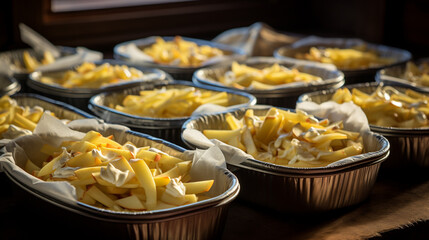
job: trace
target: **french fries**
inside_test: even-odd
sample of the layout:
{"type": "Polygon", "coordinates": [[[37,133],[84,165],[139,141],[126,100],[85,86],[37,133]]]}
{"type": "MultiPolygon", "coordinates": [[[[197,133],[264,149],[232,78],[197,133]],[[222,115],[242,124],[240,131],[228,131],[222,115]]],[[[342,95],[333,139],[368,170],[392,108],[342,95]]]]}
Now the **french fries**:
{"type": "Polygon", "coordinates": [[[372,67],[376,67],[389,64],[393,62],[394,60],[390,58],[385,58],[378,56],[376,52],[367,49],[366,45],[359,45],[351,48],[339,49],[341,48],[323,48],[311,47],[308,53],[298,53],[294,56],[299,59],[303,59],[317,62],[334,64],[338,68],[344,70],[352,70],[368,68],[372,67]]]}
{"type": "Polygon", "coordinates": [[[42,76],[40,81],[46,84],[53,85],[59,85],[65,88],[97,88],[116,83],[138,79],[144,76],[143,72],[135,68],[124,65],[114,65],[107,63],[97,66],[93,63],[88,62],[84,62],[74,70],[70,70],[65,72],[61,77],[42,76]]]}
{"type": "Polygon", "coordinates": [[[183,67],[197,67],[202,65],[206,61],[214,57],[217,57],[225,55],[223,51],[217,48],[206,45],[198,46],[196,43],[182,39],[180,36],[176,36],[173,41],[166,41],[159,37],[156,38],[156,42],[150,46],[141,50],[146,54],[151,56],[156,63],[178,66],[183,67]]]}
{"type": "Polygon", "coordinates": [[[427,62],[422,63],[418,66],[414,63],[410,61],[411,62],[407,62],[406,66],[405,71],[403,74],[403,78],[413,83],[415,83],[419,86],[423,86],[428,87],[429,85],[429,63],[427,62]]]}
{"type": "MultiPolygon", "coordinates": [[[[0,139],[13,139],[20,136],[24,135],[28,135],[32,133],[41,117],[45,111],[43,108],[37,106],[32,108],[27,106],[19,106],[15,100],[11,98],[7,95],[0,98],[0,139]]],[[[50,114],[54,116],[54,113],[50,112],[50,114]]]]}
{"type": "Polygon", "coordinates": [[[123,100],[121,105],[111,105],[110,107],[122,112],[134,115],[148,117],[163,118],[186,117],[191,115],[200,105],[209,103],[224,106],[230,106],[227,92],[202,91],[192,87],[187,88],[177,89],[173,88],[169,89],[164,88],[151,90],[140,91],[140,95],[127,95],[123,100]]]}
{"type": "Polygon", "coordinates": [[[53,56],[49,51],[45,51],[43,55],[43,58],[40,62],[27,51],[24,51],[23,54],[23,60],[25,69],[29,72],[33,72],[38,67],[42,65],[46,65],[55,62],[55,58],[53,56]]]}
{"type": "Polygon", "coordinates": [[[340,103],[352,101],[357,105],[362,108],[366,115],[370,124],[387,127],[410,128],[419,128],[429,126],[428,118],[429,116],[429,96],[417,92],[410,89],[406,89],[404,93],[390,86],[379,86],[373,93],[367,94],[355,88],[350,93],[350,90],[346,88],[336,90],[332,98],[333,101],[340,103]]]}
{"type": "Polygon", "coordinates": [[[343,129],[342,122],[330,123],[328,119],[319,120],[299,110],[295,113],[271,107],[265,116],[255,116],[252,109],[248,109],[242,119],[237,119],[230,113],[226,114],[225,118],[235,118],[235,122],[239,123],[239,128],[219,129],[207,129],[202,131],[205,136],[210,139],[217,139],[228,144],[241,149],[254,157],[255,159],[281,165],[300,168],[317,167],[325,166],[331,163],[347,157],[362,153],[364,150],[362,137],[356,132],[351,132],[343,129]]]}
{"type": "Polygon", "coordinates": [[[98,207],[115,211],[145,211],[163,209],[197,202],[201,194],[210,190],[215,180],[191,181],[189,173],[192,163],[151,148],[149,146],[139,147],[130,142],[121,145],[114,140],[112,135],[106,137],[95,131],[90,131],[79,141],[65,141],[58,147],[46,145],[40,150],[49,157],[39,167],[29,158],[23,169],[30,174],[45,181],[67,181],[76,188],[77,200],[84,203],[98,207]]]}
{"type": "Polygon", "coordinates": [[[261,69],[251,67],[244,64],[240,64],[234,61],[231,65],[231,70],[227,72],[219,78],[219,82],[227,86],[230,86],[241,89],[256,89],[261,90],[274,88],[279,85],[286,84],[294,82],[305,82],[322,81],[322,78],[309,74],[301,72],[295,68],[289,69],[285,67],[278,64],[273,64],[272,66],[261,69]]]}

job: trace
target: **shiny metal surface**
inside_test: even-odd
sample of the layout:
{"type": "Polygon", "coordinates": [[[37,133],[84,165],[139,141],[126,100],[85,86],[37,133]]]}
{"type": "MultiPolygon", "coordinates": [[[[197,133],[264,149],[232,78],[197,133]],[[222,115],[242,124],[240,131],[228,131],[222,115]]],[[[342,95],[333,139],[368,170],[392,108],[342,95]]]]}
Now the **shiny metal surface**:
{"type": "MultiPolygon", "coordinates": [[[[241,192],[239,197],[245,200],[277,211],[288,212],[316,212],[337,209],[357,204],[367,198],[377,178],[381,163],[388,157],[390,145],[387,139],[375,133],[369,136],[374,144],[366,149],[365,153],[350,157],[353,161],[341,165],[330,167],[304,168],[294,168],[268,163],[253,159],[248,159],[240,164],[228,162],[228,168],[240,179],[241,192]]],[[[227,125],[225,121],[225,113],[201,116],[188,120],[181,129],[196,129],[201,131],[205,129],[225,129],[227,125]]],[[[265,114],[269,108],[254,108],[255,115],[265,114]]],[[[230,113],[239,118],[244,114],[245,108],[230,113]]],[[[190,148],[201,148],[201,146],[192,145],[185,141],[190,148]]]]}
{"type": "MultiPolygon", "coordinates": [[[[167,209],[153,211],[137,212],[118,212],[106,210],[78,202],[73,204],[49,196],[32,188],[32,186],[22,182],[8,171],[5,171],[6,175],[16,184],[31,195],[51,204],[52,211],[68,211],[74,213],[77,228],[81,221],[85,222],[87,218],[96,220],[97,224],[94,228],[99,229],[108,224],[114,223],[117,228],[124,229],[128,232],[128,236],[121,236],[125,239],[129,238],[134,239],[219,239],[222,234],[229,205],[237,196],[240,190],[240,186],[237,177],[225,169],[215,168],[215,182],[212,189],[216,190],[210,193],[211,198],[199,202],[167,209]]],[[[163,140],[141,133],[130,131],[124,132],[111,129],[107,133],[101,132],[103,134],[113,134],[116,141],[123,144],[129,140],[138,146],[145,146],[149,145],[174,156],[182,156],[184,149],[178,146],[163,140]]]]}
{"type": "Polygon", "coordinates": [[[68,104],[45,97],[37,94],[25,93],[13,95],[12,98],[16,100],[19,105],[32,107],[39,106],[43,108],[44,110],[48,110],[55,114],[58,118],[62,119],[66,119],[73,120],[85,118],[95,118],[95,116],[81,110],[68,104]]]}
{"type": "MultiPolygon", "coordinates": [[[[422,92],[429,93],[429,87],[427,86],[423,86],[407,80],[404,76],[404,74],[406,70],[406,65],[401,65],[397,66],[388,67],[378,70],[375,78],[376,82],[394,85],[402,86],[408,88],[414,89],[422,92]]],[[[424,62],[428,63],[429,62],[429,58],[423,58],[413,62],[417,65],[417,66],[422,63],[424,62]]]]}
{"type": "MultiPolygon", "coordinates": [[[[352,70],[340,69],[345,75],[345,84],[349,84],[367,82],[374,81],[375,76],[376,72],[382,68],[404,64],[404,63],[412,58],[412,55],[409,51],[392,47],[381,45],[374,44],[370,43],[366,43],[366,47],[371,50],[375,51],[382,57],[392,58],[395,59],[394,63],[387,65],[369,68],[352,70]]],[[[337,43],[334,41],[331,43],[316,44],[300,46],[296,47],[294,45],[282,47],[278,49],[274,52],[274,57],[282,59],[294,60],[296,53],[304,53],[308,52],[311,47],[327,47],[348,48],[352,47],[351,43],[354,43],[353,39],[343,39],[342,43],[337,43]]]]}
{"type": "MultiPolygon", "coordinates": [[[[201,67],[181,67],[168,65],[158,64],[153,62],[139,61],[132,60],[129,55],[122,50],[124,46],[133,43],[138,47],[142,49],[151,45],[156,42],[156,37],[152,36],[147,38],[139,39],[125,42],[117,44],[114,48],[114,58],[127,61],[143,66],[158,68],[163,70],[168,73],[176,80],[186,80],[190,81],[194,72],[201,67]]],[[[227,53],[227,57],[224,61],[230,61],[238,59],[245,59],[244,51],[240,49],[226,45],[204,40],[196,39],[192,38],[182,37],[183,40],[197,43],[199,45],[206,45],[220,49],[227,53]]],[[[161,37],[166,41],[171,41],[175,38],[172,36],[165,36],[161,37]]]]}
{"type": "Polygon", "coordinates": [[[89,102],[89,108],[93,113],[107,122],[113,123],[122,124],[138,131],[176,143],[181,142],[181,126],[190,117],[168,118],[163,118],[141,117],[124,113],[108,107],[112,105],[121,104],[123,100],[126,96],[131,94],[138,95],[140,90],[147,90],[156,89],[164,87],[168,89],[176,88],[178,89],[190,87],[195,87],[202,91],[213,91],[217,92],[224,91],[228,92],[228,97],[231,104],[238,108],[257,104],[256,103],[256,98],[250,94],[232,91],[233,90],[221,89],[210,86],[197,86],[190,82],[186,81],[174,81],[167,83],[148,84],[122,90],[113,92],[106,92],[98,94],[91,98],[89,102]]]}
{"type": "MultiPolygon", "coordinates": [[[[12,68],[13,77],[21,84],[21,87],[24,92],[28,92],[27,80],[30,73],[24,68],[20,68],[14,65],[17,63],[21,66],[24,67],[23,55],[24,51],[28,51],[32,56],[36,56],[38,58],[43,58],[43,53],[38,53],[33,49],[29,48],[27,49],[20,49],[2,52],[0,54],[0,61],[9,64],[12,68]]],[[[59,50],[60,50],[61,56],[71,55],[76,53],[76,49],[70,47],[58,46],[59,50]]]]}
{"type": "MultiPolygon", "coordinates": [[[[390,155],[382,166],[384,168],[420,167],[429,167],[429,127],[423,128],[416,128],[412,129],[408,128],[398,128],[377,126],[370,124],[371,131],[382,135],[387,138],[391,146],[390,155]]],[[[330,100],[335,91],[335,90],[331,91],[319,91],[301,95],[298,101],[311,101],[317,103],[321,103],[330,100]]],[[[343,86],[351,89],[356,88],[366,93],[371,93],[381,84],[376,82],[369,83],[363,83],[343,86]]],[[[404,91],[406,87],[395,84],[394,87],[400,91],[404,91]]]]}
{"type": "Polygon", "coordinates": [[[384,158],[378,160],[354,169],[349,169],[338,172],[328,173],[318,176],[306,175],[300,176],[296,175],[280,174],[273,172],[241,165],[237,166],[231,165],[227,167],[239,178],[241,185],[241,189],[240,198],[252,203],[267,207],[275,211],[299,213],[322,212],[337,209],[354,205],[363,201],[368,197],[376,181],[381,163],[383,162],[384,158]]]}
{"type": "Polygon", "coordinates": [[[326,69],[312,66],[296,65],[292,63],[269,57],[253,57],[241,62],[252,67],[259,68],[269,67],[275,63],[277,63],[288,68],[295,67],[300,71],[321,77],[324,81],[321,83],[310,83],[305,86],[299,86],[291,84],[287,86],[270,90],[243,90],[223,85],[218,81],[219,77],[224,75],[228,71],[230,70],[230,65],[203,68],[195,72],[193,76],[193,82],[200,86],[214,86],[249,93],[255,96],[258,104],[272,105],[280,107],[293,108],[299,96],[304,93],[309,92],[326,89],[336,89],[340,87],[344,84],[344,74],[339,71],[326,69]]]}
{"type": "Polygon", "coordinates": [[[7,95],[12,95],[16,93],[21,90],[21,86],[19,83],[15,78],[4,75],[0,75],[0,96],[7,95]]]}
{"type": "Polygon", "coordinates": [[[90,89],[86,88],[66,88],[59,86],[47,84],[40,82],[41,77],[46,76],[52,76],[50,77],[61,76],[66,71],[72,69],[71,67],[63,70],[44,72],[37,71],[30,74],[27,84],[31,90],[57,100],[65,102],[81,109],[87,110],[87,107],[89,99],[96,94],[107,91],[117,90],[148,83],[155,81],[169,81],[171,77],[168,74],[161,70],[152,68],[147,68],[126,63],[122,61],[106,59],[94,62],[96,65],[100,65],[104,63],[117,64],[126,65],[130,67],[134,67],[142,71],[145,75],[143,78],[130,81],[126,81],[121,83],[109,85],[103,87],[90,89]]]}

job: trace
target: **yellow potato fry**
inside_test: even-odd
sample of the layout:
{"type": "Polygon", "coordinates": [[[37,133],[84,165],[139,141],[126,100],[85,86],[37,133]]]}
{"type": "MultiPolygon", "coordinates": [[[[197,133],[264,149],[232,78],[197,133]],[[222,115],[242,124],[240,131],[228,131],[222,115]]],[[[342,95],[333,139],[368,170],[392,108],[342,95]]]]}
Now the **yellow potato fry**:
{"type": "Polygon", "coordinates": [[[207,130],[203,130],[203,134],[208,138],[211,139],[217,139],[221,141],[226,142],[235,137],[237,137],[240,135],[241,129],[231,130],[217,130],[205,129],[207,130]]]}
{"type": "Polygon", "coordinates": [[[176,36],[173,41],[164,41],[161,37],[157,37],[155,43],[150,46],[143,49],[142,51],[146,54],[152,57],[154,62],[162,64],[173,65],[184,67],[196,67],[201,66],[204,62],[209,60],[214,57],[217,57],[225,55],[223,51],[217,48],[206,45],[202,45],[200,46],[193,42],[184,40],[181,36],[176,36]]]}
{"type": "Polygon", "coordinates": [[[143,72],[135,68],[129,67],[125,65],[112,65],[108,63],[105,63],[97,67],[94,63],[85,62],[78,66],[77,66],[75,70],[69,70],[60,76],[51,77],[43,76],[41,81],[47,84],[54,85],[58,85],[65,88],[99,88],[104,86],[138,79],[144,76],[143,72]]]}
{"type": "Polygon", "coordinates": [[[146,117],[161,118],[167,118],[188,117],[200,106],[204,104],[215,104],[223,106],[231,106],[227,92],[218,92],[199,89],[192,87],[174,89],[176,88],[166,88],[164,87],[159,89],[140,91],[139,95],[126,95],[122,101],[122,105],[118,104],[111,107],[117,110],[128,114],[146,117]]]}
{"type": "Polygon", "coordinates": [[[142,160],[136,160],[138,161],[133,161],[130,163],[135,173],[137,178],[139,181],[141,186],[145,189],[146,199],[146,205],[149,210],[154,209],[156,208],[157,202],[156,185],[149,168],[146,163],[142,160]]]}
{"type": "MultiPolygon", "coordinates": [[[[359,133],[343,130],[343,126],[342,122],[337,122],[330,124],[328,119],[319,120],[303,111],[291,112],[279,109],[273,107],[269,109],[264,116],[255,116],[251,109],[247,110],[242,117],[235,122],[237,130],[211,129],[205,129],[201,132],[208,138],[214,138],[232,146],[239,148],[252,156],[256,159],[276,164],[285,165],[293,167],[321,167],[346,157],[359,154],[363,152],[363,146],[362,139],[359,133]],[[238,131],[239,137],[233,134],[238,131]]],[[[224,125],[219,125],[220,128],[224,125]]]]}
{"type": "Polygon", "coordinates": [[[277,132],[279,128],[280,130],[280,123],[281,125],[283,115],[279,114],[279,113],[276,108],[272,108],[268,111],[267,115],[260,128],[260,131],[257,132],[255,136],[259,141],[264,142],[269,142],[277,137],[277,132]]]}
{"type": "Polygon", "coordinates": [[[104,193],[94,185],[93,185],[87,190],[86,194],[87,194],[97,201],[104,205],[104,206],[112,208],[115,204],[116,204],[114,200],[104,193]]]}
{"type": "Polygon", "coordinates": [[[213,180],[207,180],[205,181],[200,181],[187,183],[183,183],[186,188],[186,194],[196,194],[206,192],[211,188],[214,182],[213,180]]]}
{"type": "MultiPolygon", "coordinates": [[[[193,161],[186,161],[177,157],[169,155],[149,146],[137,147],[131,142],[127,142],[123,145],[116,142],[112,136],[105,137],[96,131],[89,131],[80,141],[66,141],[59,143],[60,147],[45,145],[41,148],[48,157],[40,168],[28,160],[24,168],[25,171],[45,181],[67,181],[76,188],[77,200],[87,204],[115,211],[137,211],[156,210],[159,206],[166,207],[171,204],[160,203],[165,192],[175,193],[175,186],[183,186],[183,181],[190,181],[189,172],[193,161]]],[[[171,207],[181,204],[195,203],[199,198],[194,194],[186,195],[183,189],[183,193],[178,196],[166,196],[167,202],[174,203],[171,207]]],[[[206,185],[208,191],[212,185],[206,185]]]]}
{"type": "Polygon", "coordinates": [[[40,64],[34,57],[32,57],[28,51],[24,51],[23,54],[23,59],[25,67],[29,73],[35,70],[40,64]]]}
{"type": "Polygon", "coordinates": [[[27,159],[27,161],[24,167],[24,169],[26,172],[33,173],[36,171],[40,171],[40,167],[39,167],[33,163],[30,159],[27,159]]]}
{"type": "Polygon", "coordinates": [[[380,56],[374,51],[368,49],[366,45],[358,45],[351,48],[321,48],[311,47],[307,53],[297,53],[294,57],[298,59],[302,59],[319,62],[333,64],[338,67],[336,68],[348,70],[362,69],[371,67],[375,67],[385,65],[392,63],[395,60],[391,58],[385,58],[380,56]]]}
{"type": "Polygon", "coordinates": [[[71,167],[91,167],[99,165],[102,162],[97,158],[95,158],[92,154],[92,152],[86,152],[77,155],[68,160],[66,164],[71,167]]]}
{"type": "Polygon", "coordinates": [[[332,97],[333,100],[339,103],[350,101],[362,108],[367,117],[370,124],[388,127],[413,128],[427,127],[429,124],[428,120],[429,114],[429,96],[409,89],[402,92],[390,86],[380,86],[370,94],[365,93],[355,88],[352,89],[351,93],[351,97],[345,97],[339,93],[343,90],[337,90],[332,97]]]}
{"type": "Polygon", "coordinates": [[[48,163],[42,167],[38,173],[37,177],[41,177],[46,176],[46,175],[51,174],[56,170],[56,166],[59,162],[65,158],[68,153],[65,151],[62,152],[62,153],[53,159],[48,163]]]}
{"type": "Polygon", "coordinates": [[[175,205],[177,206],[185,204],[187,201],[188,200],[184,197],[186,196],[176,197],[171,195],[166,192],[165,191],[162,195],[160,200],[168,204],[175,205]]]}
{"type": "Polygon", "coordinates": [[[35,123],[22,116],[22,115],[16,112],[13,120],[12,123],[18,126],[29,130],[32,131],[35,129],[36,125],[35,123]]]}
{"type": "Polygon", "coordinates": [[[106,167],[97,166],[93,166],[95,167],[90,167],[80,168],[74,171],[74,174],[81,180],[92,178],[92,173],[99,173],[101,169],[106,167]]]}
{"type": "Polygon", "coordinates": [[[146,208],[143,204],[139,198],[133,195],[130,195],[130,196],[116,200],[115,199],[115,203],[124,208],[132,210],[141,210],[139,211],[146,209],[146,208]]]}
{"type": "Polygon", "coordinates": [[[276,63],[271,66],[260,69],[248,66],[244,64],[240,64],[234,61],[231,65],[231,71],[226,72],[224,76],[222,76],[217,80],[221,83],[227,86],[235,87],[241,89],[249,88],[250,89],[266,90],[275,88],[279,85],[286,84],[294,82],[310,82],[323,81],[320,77],[313,75],[301,72],[296,69],[289,69],[276,63]]]}

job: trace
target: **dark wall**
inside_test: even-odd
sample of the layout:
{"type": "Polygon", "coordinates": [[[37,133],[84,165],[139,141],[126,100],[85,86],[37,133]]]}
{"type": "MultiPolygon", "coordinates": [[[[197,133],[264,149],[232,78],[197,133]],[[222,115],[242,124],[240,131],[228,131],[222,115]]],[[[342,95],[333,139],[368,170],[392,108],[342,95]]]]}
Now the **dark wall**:
{"type": "Polygon", "coordinates": [[[336,0],[321,1],[317,0],[303,0],[299,1],[285,0],[252,0],[248,1],[238,0],[200,0],[187,2],[102,10],[95,10],[66,13],[51,13],[50,8],[50,0],[7,0],[0,3],[0,50],[6,50],[25,46],[20,40],[17,26],[21,22],[27,24],[55,44],[67,46],[83,46],[108,53],[112,51],[113,46],[120,42],[155,35],[179,35],[198,38],[209,39],[226,30],[237,27],[248,26],[257,21],[264,22],[276,29],[282,31],[307,35],[315,35],[331,37],[357,37],[372,42],[394,46],[410,50],[415,57],[429,57],[429,2],[422,0],[391,1],[383,0],[354,0],[350,1],[336,0]]]}

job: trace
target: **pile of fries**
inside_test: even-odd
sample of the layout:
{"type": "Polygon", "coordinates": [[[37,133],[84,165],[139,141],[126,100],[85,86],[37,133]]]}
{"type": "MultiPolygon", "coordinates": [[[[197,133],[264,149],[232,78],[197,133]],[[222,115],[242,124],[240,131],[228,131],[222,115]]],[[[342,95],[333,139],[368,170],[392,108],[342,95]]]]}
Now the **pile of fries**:
{"type": "Polygon", "coordinates": [[[219,82],[220,82],[227,86],[230,86],[241,89],[249,89],[266,90],[275,88],[279,85],[286,84],[294,82],[303,82],[322,81],[322,78],[309,74],[301,72],[296,69],[289,69],[276,63],[269,67],[261,69],[256,68],[248,66],[244,64],[240,64],[234,61],[231,66],[231,71],[226,72],[225,75],[219,78],[219,82]]]}
{"type": "Polygon", "coordinates": [[[214,57],[219,57],[224,55],[223,51],[217,48],[206,45],[202,45],[200,46],[193,42],[184,40],[181,36],[176,36],[173,41],[166,41],[160,37],[156,37],[156,42],[149,47],[144,48],[142,51],[153,58],[154,62],[161,64],[163,64],[184,67],[199,67],[205,62],[214,57]]]}
{"type": "Polygon", "coordinates": [[[394,60],[390,58],[385,58],[378,56],[376,52],[367,49],[366,45],[359,45],[352,48],[343,49],[337,48],[323,48],[311,47],[308,53],[298,53],[294,56],[297,58],[324,63],[334,64],[337,68],[344,70],[351,70],[362,69],[381,66],[384,65],[391,64],[394,60]]]}
{"type": "Polygon", "coordinates": [[[418,67],[415,63],[411,62],[407,62],[404,74],[403,75],[404,79],[417,84],[417,85],[422,86],[428,87],[429,85],[429,63],[427,62],[422,63],[418,67]]]}
{"type": "Polygon", "coordinates": [[[225,143],[238,148],[253,156],[255,159],[285,166],[302,168],[321,167],[347,157],[363,153],[363,141],[360,133],[344,130],[342,122],[330,123],[328,119],[318,120],[312,116],[298,110],[296,113],[271,107],[265,116],[256,116],[251,108],[247,110],[242,118],[238,119],[228,112],[225,117],[229,129],[209,129],[203,130],[203,134],[210,139],[217,139],[225,143]]]}
{"type": "Polygon", "coordinates": [[[131,141],[122,145],[115,141],[112,136],[105,137],[95,131],[89,131],[80,141],[63,141],[59,147],[46,144],[39,150],[47,156],[46,161],[39,165],[28,159],[24,168],[25,171],[44,181],[67,181],[76,188],[77,200],[90,205],[115,211],[141,211],[163,209],[193,203],[208,197],[198,195],[209,190],[215,181],[211,180],[189,182],[191,178],[189,174],[192,163],[170,155],[148,146],[136,147],[131,141]]]}
{"type": "Polygon", "coordinates": [[[404,93],[390,86],[379,86],[373,93],[369,94],[363,92],[355,88],[350,92],[348,88],[338,89],[332,97],[332,100],[338,103],[353,101],[357,105],[362,108],[366,115],[370,124],[387,127],[412,128],[419,128],[429,126],[428,118],[429,116],[429,96],[417,92],[407,88],[404,93]]]}
{"type": "Polygon", "coordinates": [[[192,87],[177,89],[173,88],[167,89],[164,87],[159,89],[140,91],[140,95],[127,95],[122,102],[122,105],[115,105],[110,107],[122,112],[134,115],[146,117],[164,118],[187,117],[191,115],[200,105],[209,103],[227,107],[229,104],[228,94],[225,92],[203,91],[192,87]]]}
{"type": "MultiPolygon", "coordinates": [[[[14,138],[27,133],[31,134],[34,130],[36,126],[44,112],[45,112],[43,108],[36,106],[37,107],[19,106],[15,100],[6,95],[0,98],[0,133],[1,139],[6,138],[8,139],[12,137],[10,132],[13,131],[16,136],[12,138],[14,138]]],[[[53,112],[49,112],[50,114],[54,116],[53,112]]]]}
{"type": "MultiPolygon", "coordinates": [[[[49,51],[45,51],[43,55],[43,59],[42,59],[39,61],[34,57],[27,51],[24,51],[23,54],[23,58],[24,66],[23,66],[27,71],[28,72],[32,72],[36,70],[39,66],[50,64],[54,62],[55,62],[55,58],[53,56],[49,51]]],[[[19,62],[15,62],[14,65],[22,68],[21,64],[19,62]]]]}
{"type": "Polygon", "coordinates": [[[69,70],[67,71],[59,77],[42,76],[40,81],[46,84],[55,85],[59,85],[65,88],[97,88],[112,84],[120,83],[121,82],[139,79],[144,76],[143,72],[135,68],[124,65],[112,65],[108,63],[103,64],[98,66],[96,64],[88,62],[84,62],[74,70],[69,70]]]}

